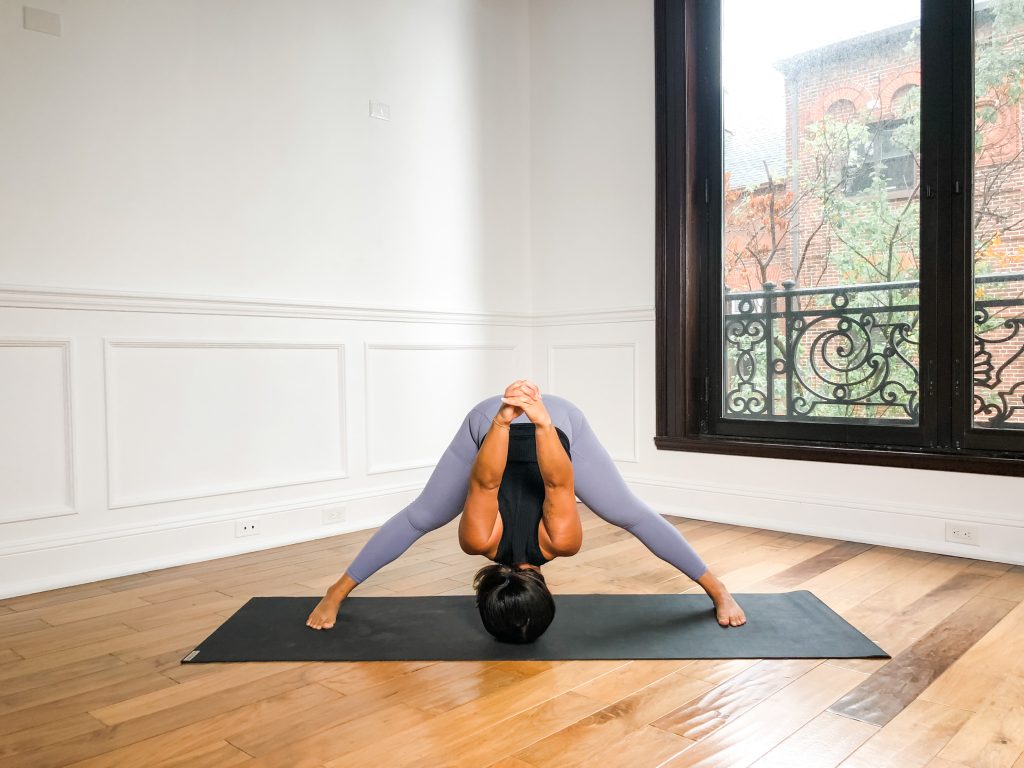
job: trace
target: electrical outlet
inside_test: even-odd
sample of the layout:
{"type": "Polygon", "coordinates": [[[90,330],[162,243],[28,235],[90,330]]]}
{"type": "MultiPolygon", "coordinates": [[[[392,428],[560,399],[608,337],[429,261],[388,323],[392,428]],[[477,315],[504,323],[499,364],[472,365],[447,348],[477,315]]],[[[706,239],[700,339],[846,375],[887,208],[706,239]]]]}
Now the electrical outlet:
{"type": "Polygon", "coordinates": [[[322,508],[322,522],[324,525],[340,523],[345,521],[346,517],[346,507],[339,505],[334,506],[330,506],[322,508]]]}
{"type": "Polygon", "coordinates": [[[371,100],[369,108],[369,117],[386,121],[390,121],[391,117],[390,112],[390,105],[382,102],[371,100]]]}
{"type": "Polygon", "coordinates": [[[945,537],[946,541],[973,545],[979,545],[978,535],[979,537],[978,526],[953,522],[946,522],[945,527],[945,537]]]}
{"type": "Polygon", "coordinates": [[[250,519],[248,520],[239,520],[235,521],[235,537],[242,537],[256,535],[260,534],[260,521],[257,519],[250,519]]]}

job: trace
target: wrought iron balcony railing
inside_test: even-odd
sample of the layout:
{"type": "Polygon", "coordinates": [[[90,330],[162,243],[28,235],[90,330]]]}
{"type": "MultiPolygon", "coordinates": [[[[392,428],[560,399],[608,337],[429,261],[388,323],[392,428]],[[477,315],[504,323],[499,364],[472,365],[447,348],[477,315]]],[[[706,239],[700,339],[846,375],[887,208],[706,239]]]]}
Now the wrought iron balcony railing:
{"type": "MultiPolygon", "coordinates": [[[[819,288],[799,288],[787,280],[780,291],[770,282],[761,291],[724,293],[724,415],[760,419],[916,423],[919,416],[921,375],[918,348],[919,305],[917,280],[819,288]]],[[[977,275],[975,304],[974,411],[978,425],[1024,428],[1024,274],[977,275]]]]}

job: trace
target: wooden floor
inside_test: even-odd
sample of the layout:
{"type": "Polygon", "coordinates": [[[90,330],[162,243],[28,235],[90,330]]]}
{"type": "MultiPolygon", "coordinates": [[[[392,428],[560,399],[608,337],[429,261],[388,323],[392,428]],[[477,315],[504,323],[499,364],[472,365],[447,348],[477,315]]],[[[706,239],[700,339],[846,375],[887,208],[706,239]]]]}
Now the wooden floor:
{"type": "MultiPolygon", "coordinates": [[[[0,601],[0,767],[63,766],[345,766],[451,766],[509,768],[659,766],[906,768],[1024,767],[1024,568],[1007,565],[669,517],[734,593],[809,589],[893,655],[891,660],[808,660],[304,663],[179,665],[179,659],[252,595],[318,595],[371,535],[365,532],[0,601]]],[[[700,592],[698,586],[655,557],[625,531],[609,526],[582,507],[585,532],[582,552],[543,569],[557,599],[557,592],[700,592]]],[[[356,590],[355,595],[470,594],[470,577],[486,560],[461,553],[456,542],[456,522],[427,536],[356,590]]]]}

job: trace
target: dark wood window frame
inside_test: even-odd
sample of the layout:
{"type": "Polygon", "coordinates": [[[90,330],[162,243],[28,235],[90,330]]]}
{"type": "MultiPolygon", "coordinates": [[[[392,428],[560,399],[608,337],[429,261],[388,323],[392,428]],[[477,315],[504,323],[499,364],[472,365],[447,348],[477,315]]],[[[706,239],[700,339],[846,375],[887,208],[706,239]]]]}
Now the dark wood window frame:
{"type": "Polygon", "coordinates": [[[920,273],[921,341],[921,402],[919,426],[900,427],[723,419],[715,407],[720,372],[716,360],[720,330],[720,257],[719,215],[709,203],[722,198],[721,150],[720,84],[720,0],[655,0],[656,158],[656,444],[659,449],[1024,476],[1024,430],[991,430],[974,428],[969,405],[972,396],[973,324],[968,311],[952,311],[953,299],[972,291],[970,209],[973,151],[973,3],[966,0],[922,0],[921,171],[921,252],[934,255],[920,273]],[[963,338],[961,344],[941,344],[940,339],[963,338]]]}

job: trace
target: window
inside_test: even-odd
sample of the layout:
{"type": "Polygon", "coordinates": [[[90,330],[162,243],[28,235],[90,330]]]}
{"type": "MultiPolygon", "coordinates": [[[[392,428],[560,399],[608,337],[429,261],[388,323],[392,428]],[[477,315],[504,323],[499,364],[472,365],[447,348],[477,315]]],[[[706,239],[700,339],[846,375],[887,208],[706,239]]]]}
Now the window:
{"type": "Polygon", "coordinates": [[[1024,196],[1024,142],[1021,135],[1021,101],[1024,96],[1024,2],[1016,0],[860,0],[857,12],[841,13],[834,4],[787,0],[765,5],[736,0],[656,0],[657,150],[658,185],[657,324],[658,447],[1024,475],[1024,196]]]}
{"type": "Polygon", "coordinates": [[[914,188],[916,160],[913,148],[901,145],[899,130],[907,127],[907,121],[900,120],[875,123],[868,125],[868,139],[851,148],[847,161],[842,170],[846,195],[853,195],[869,191],[874,184],[881,184],[889,194],[914,188]]]}

